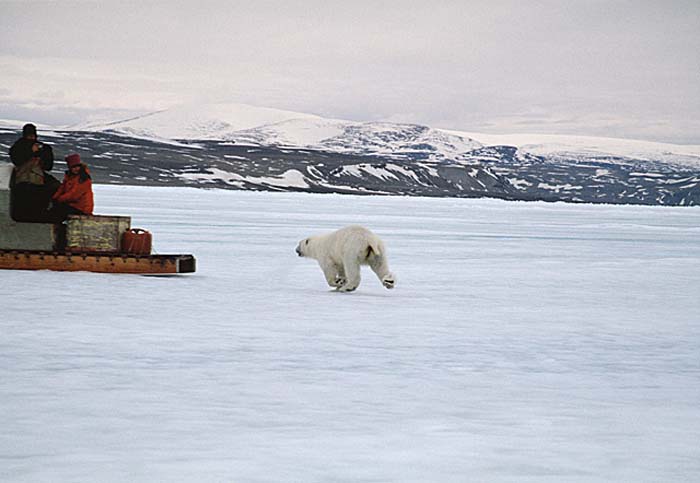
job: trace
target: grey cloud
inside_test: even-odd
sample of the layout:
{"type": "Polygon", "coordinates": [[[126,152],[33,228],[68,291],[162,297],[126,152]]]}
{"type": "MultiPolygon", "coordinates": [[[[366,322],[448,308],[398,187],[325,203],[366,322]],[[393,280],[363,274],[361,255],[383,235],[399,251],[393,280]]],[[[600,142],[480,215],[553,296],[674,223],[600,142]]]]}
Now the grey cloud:
{"type": "MultiPolygon", "coordinates": [[[[625,136],[700,142],[696,127],[700,118],[700,55],[700,2],[679,0],[666,2],[617,0],[467,1],[426,2],[422,1],[351,2],[313,1],[100,3],[100,8],[87,8],[82,4],[59,2],[28,8],[20,4],[0,4],[4,24],[0,32],[0,53],[29,59],[62,58],[96,63],[108,76],[108,93],[137,91],[152,92],[153,104],[212,98],[318,113],[332,117],[370,120],[381,118],[440,124],[454,129],[471,129],[491,125],[495,129],[519,126],[540,131],[575,130],[580,134],[597,134],[604,118],[627,123],[625,136]],[[149,73],[150,78],[129,76],[123,65],[149,73]]],[[[94,78],[78,69],[72,86],[51,86],[48,91],[65,90],[69,99],[79,94],[79,86],[94,78]]],[[[106,108],[108,97],[96,108],[106,108]]]]}

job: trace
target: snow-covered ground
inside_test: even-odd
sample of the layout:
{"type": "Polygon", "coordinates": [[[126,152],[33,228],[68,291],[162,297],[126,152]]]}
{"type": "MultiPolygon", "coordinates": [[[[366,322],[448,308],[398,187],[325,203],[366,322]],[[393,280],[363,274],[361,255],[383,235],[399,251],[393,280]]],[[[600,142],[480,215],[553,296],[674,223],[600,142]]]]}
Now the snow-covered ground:
{"type": "Polygon", "coordinates": [[[132,214],[134,226],[151,229],[159,253],[195,253],[199,270],[190,276],[158,277],[42,272],[0,271],[0,481],[234,481],[569,482],[610,481],[687,482],[700,480],[700,210],[684,208],[522,203],[482,200],[369,197],[97,186],[96,203],[99,214],[132,214]],[[368,269],[357,293],[331,293],[314,262],[293,254],[298,239],[352,223],[366,224],[384,238],[398,283],[394,291],[384,289],[368,269]]]}

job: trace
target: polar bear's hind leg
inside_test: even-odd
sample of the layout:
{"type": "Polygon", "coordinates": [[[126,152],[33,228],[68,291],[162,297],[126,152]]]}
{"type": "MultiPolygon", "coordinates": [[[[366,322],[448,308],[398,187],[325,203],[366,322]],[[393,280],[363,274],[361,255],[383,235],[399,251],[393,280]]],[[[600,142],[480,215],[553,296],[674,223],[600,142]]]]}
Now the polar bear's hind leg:
{"type": "Polygon", "coordinates": [[[382,277],[381,281],[385,288],[389,289],[393,289],[395,285],[395,280],[394,275],[390,273],[386,276],[382,277]]]}
{"type": "Polygon", "coordinates": [[[383,254],[370,253],[367,259],[369,265],[386,289],[393,289],[395,285],[395,277],[389,269],[387,261],[383,254]]]}

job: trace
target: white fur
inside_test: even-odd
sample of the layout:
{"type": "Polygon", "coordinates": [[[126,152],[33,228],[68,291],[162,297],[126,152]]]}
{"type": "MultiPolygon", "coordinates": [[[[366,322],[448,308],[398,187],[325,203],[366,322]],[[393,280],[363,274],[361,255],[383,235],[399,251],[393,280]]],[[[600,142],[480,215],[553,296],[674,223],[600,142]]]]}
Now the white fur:
{"type": "Polygon", "coordinates": [[[317,260],[329,285],[343,292],[353,291],[360,285],[360,265],[369,265],[385,287],[389,289],[393,288],[395,284],[395,278],[389,269],[384,245],[380,238],[369,230],[361,226],[349,226],[328,234],[309,237],[299,242],[296,251],[299,256],[311,258],[317,260]]]}

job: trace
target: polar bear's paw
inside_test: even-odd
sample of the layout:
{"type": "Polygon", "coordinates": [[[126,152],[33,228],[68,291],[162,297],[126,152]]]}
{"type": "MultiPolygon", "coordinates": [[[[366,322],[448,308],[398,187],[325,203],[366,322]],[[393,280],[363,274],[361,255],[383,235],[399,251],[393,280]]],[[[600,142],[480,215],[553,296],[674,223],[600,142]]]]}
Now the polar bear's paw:
{"type": "Polygon", "coordinates": [[[337,275],[332,285],[334,287],[339,288],[345,285],[347,282],[346,278],[339,275],[337,275]]]}
{"type": "Polygon", "coordinates": [[[337,291],[342,292],[351,292],[357,289],[358,285],[357,284],[351,285],[346,283],[342,286],[338,287],[337,291]]]}
{"type": "Polygon", "coordinates": [[[388,275],[384,276],[381,281],[382,281],[383,286],[387,288],[388,289],[393,289],[395,286],[395,278],[392,273],[388,275]]]}

